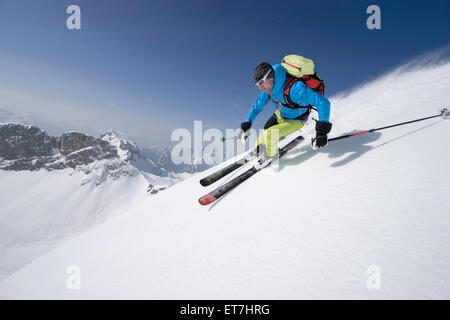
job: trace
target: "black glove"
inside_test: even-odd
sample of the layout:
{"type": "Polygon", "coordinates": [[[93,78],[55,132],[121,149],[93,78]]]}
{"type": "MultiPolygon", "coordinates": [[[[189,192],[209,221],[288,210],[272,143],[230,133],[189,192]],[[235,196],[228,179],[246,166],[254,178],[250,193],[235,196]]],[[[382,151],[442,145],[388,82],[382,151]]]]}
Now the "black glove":
{"type": "Polygon", "coordinates": [[[316,137],[311,139],[311,144],[313,149],[317,149],[326,146],[328,142],[327,135],[330,132],[332,125],[331,123],[322,121],[317,121],[316,124],[316,137]]]}
{"type": "Polygon", "coordinates": [[[252,123],[250,122],[243,122],[242,124],[241,122],[241,127],[242,131],[246,132],[247,131],[251,128],[252,123]]]}

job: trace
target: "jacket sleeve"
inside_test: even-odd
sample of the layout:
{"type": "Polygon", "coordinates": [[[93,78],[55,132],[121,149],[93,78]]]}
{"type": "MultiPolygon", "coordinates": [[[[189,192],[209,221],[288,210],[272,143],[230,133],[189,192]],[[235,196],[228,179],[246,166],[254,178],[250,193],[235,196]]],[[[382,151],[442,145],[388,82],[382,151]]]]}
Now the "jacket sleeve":
{"type": "Polygon", "coordinates": [[[249,113],[246,120],[248,122],[253,122],[253,121],[260,112],[262,111],[269,100],[269,96],[264,92],[261,92],[258,97],[255,104],[254,104],[249,113]]]}
{"type": "Polygon", "coordinates": [[[329,122],[330,110],[330,103],[328,99],[309,88],[301,81],[295,82],[290,91],[290,97],[292,101],[301,105],[304,103],[314,106],[317,108],[319,116],[319,121],[324,121],[329,122]]]}

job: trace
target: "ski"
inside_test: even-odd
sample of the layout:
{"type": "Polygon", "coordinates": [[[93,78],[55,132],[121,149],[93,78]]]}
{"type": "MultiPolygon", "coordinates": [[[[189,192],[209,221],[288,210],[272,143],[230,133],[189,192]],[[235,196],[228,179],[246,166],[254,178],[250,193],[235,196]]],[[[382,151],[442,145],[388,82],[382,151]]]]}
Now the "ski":
{"type": "Polygon", "coordinates": [[[199,181],[202,186],[208,186],[219,180],[225,176],[243,166],[249,162],[251,160],[256,157],[256,153],[255,150],[253,150],[244,157],[225,167],[211,174],[204,178],[199,181]]]}
{"type": "MultiPolygon", "coordinates": [[[[261,170],[254,167],[252,167],[238,176],[207,194],[198,199],[199,203],[204,206],[212,203],[230,191],[261,170]]],[[[281,157],[289,151],[295,147],[305,139],[301,135],[293,140],[283,147],[279,149],[279,157],[281,157]]],[[[230,167],[240,161],[238,161],[227,167],[230,167]]]]}
{"type": "MultiPolygon", "coordinates": [[[[251,151],[245,156],[225,167],[218,170],[203,178],[199,181],[200,184],[205,187],[210,185],[214,183],[227,175],[232,172],[238,169],[246,164],[256,157],[256,148],[255,148],[251,151]]],[[[283,137],[279,140],[281,141],[287,137],[283,137]]]]}

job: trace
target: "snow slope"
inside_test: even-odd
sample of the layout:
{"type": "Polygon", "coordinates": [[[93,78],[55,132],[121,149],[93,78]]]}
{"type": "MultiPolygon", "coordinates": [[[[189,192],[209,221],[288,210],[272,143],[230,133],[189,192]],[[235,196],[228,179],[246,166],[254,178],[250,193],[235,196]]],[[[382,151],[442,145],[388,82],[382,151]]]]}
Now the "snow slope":
{"type": "MultiPolygon", "coordinates": [[[[267,168],[210,207],[201,207],[196,199],[223,181],[204,189],[197,182],[214,168],[186,180],[151,198],[140,199],[128,212],[86,232],[36,260],[0,283],[0,298],[5,299],[87,299],[107,298],[184,299],[333,299],[450,298],[450,231],[449,206],[450,175],[448,168],[450,157],[449,145],[450,121],[438,118],[333,142],[324,149],[313,152],[307,144],[300,146],[280,162],[280,169],[276,174],[267,168]],[[67,268],[72,265],[80,266],[81,290],[69,290],[67,268]],[[381,289],[368,289],[367,284],[371,265],[380,269],[381,289]]],[[[450,101],[450,62],[418,68],[401,68],[346,94],[331,99],[333,128],[331,136],[373,128],[435,114],[450,101]]],[[[308,141],[313,128],[311,124],[304,131],[308,141]]]]}
{"type": "Polygon", "coordinates": [[[0,212],[0,279],[2,279],[75,235],[126,211],[133,204],[148,196],[146,191],[148,183],[143,175],[121,177],[115,180],[110,180],[98,185],[91,183],[85,183],[87,176],[80,171],[69,169],[50,171],[45,170],[33,171],[10,171],[0,170],[0,203],[2,204],[0,212]]]}
{"type": "MultiPolygon", "coordinates": [[[[78,165],[75,169],[39,170],[14,171],[0,170],[0,281],[25,265],[76,235],[117,215],[125,212],[137,202],[146,197],[151,196],[179,181],[183,176],[161,177],[151,173],[151,169],[156,168],[148,159],[142,158],[136,145],[132,141],[111,131],[104,135],[118,151],[119,157],[98,160],[84,165],[78,165]]],[[[63,157],[57,161],[65,162],[67,158],[63,157]]],[[[83,150],[72,152],[71,156],[83,150]]]]}

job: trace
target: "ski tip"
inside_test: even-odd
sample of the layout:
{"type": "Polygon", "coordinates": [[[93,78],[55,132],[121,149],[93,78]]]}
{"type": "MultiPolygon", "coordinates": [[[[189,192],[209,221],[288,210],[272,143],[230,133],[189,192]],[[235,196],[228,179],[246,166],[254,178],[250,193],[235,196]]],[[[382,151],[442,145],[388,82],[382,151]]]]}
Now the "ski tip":
{"type": "Polygon", "coordinates": [[[205,179],[201,179],[199,182],[201,186],[206,186],[210,185],[209,181],[208,180],[204,178],[205,179]]]}
{"type": "Polygon", "coordinates": [[[210,194],[208,194],[204,196],[200,198],[199,198],[198,202],[202,205],[207,205],[217,200],[215,197],[210,194]]]}

